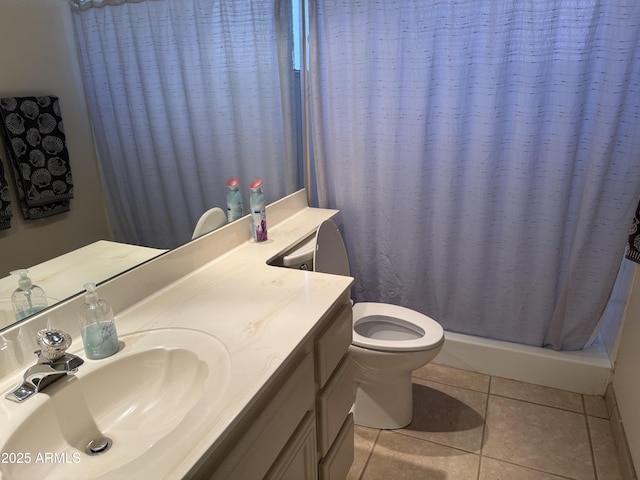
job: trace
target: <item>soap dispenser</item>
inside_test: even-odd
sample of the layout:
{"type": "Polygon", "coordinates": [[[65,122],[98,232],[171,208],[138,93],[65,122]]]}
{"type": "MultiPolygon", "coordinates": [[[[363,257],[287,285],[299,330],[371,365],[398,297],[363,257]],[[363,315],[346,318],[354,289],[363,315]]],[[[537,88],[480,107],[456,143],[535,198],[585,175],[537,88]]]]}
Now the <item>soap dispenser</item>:
{"type": "Polygon", "coordinates": [[[18,287],[13,293],[11,298],[13,310],[17,322],[48,307],[46,294],[41,287],[34,285],[28,275],[28,270],[24,269],[9,272],[13,275],[19,275],[18,287]]]}
{"type": "Polygon", "coordinates": [[[85,296],[85,303],[80,306],[79,312],[79,316],[81,331],[84,347],[87,358],[92,359],[102,359],[110,356],[118,351],[118,337],[116,329],[113,311],[109,304],[104,300],[100,299],[96,291],[96,286],[93,282],[83,285],[86,291],[85,296]]]}

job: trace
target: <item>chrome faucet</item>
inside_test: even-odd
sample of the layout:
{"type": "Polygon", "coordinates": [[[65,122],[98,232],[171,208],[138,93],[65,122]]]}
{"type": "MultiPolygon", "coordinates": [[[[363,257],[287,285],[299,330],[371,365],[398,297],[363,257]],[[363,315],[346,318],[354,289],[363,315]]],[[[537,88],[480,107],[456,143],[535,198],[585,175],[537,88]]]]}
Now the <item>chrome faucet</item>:
{"type": "Polygon", "coordinates": [[[26,370],[20,385],[5,395],[6,399],[20,403],[46,388],[47,386],[68,375],[76,373],[78,367],[84,363],[83,358],[65,352],[71,344],[71,336],[62,330],[52,329],[46,329],[38,332],[37,337],[37,342],[40,348],[34,352],[38,359],[37,363],[26,370]]]}

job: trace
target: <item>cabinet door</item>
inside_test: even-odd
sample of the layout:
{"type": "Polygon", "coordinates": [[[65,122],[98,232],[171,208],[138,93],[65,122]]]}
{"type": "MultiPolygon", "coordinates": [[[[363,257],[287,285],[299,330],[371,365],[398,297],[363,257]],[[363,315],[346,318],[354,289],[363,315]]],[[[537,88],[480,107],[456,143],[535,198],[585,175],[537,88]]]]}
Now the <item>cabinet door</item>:
{"type": "Polygon", "coordinates": [[[315,435],[315,418],[313,412],[308,412],[306,416],[270,471],[265,478],[265,480],[317,480],[317,465],[315,435]]]}
{"type": "Polygon", "coordinates": [[[354,431],[353,414],[349,414],[335,441],[327,454],[321,461],[319,465],[319,480],[344,480],[348,473],[353,462],[354,456],[354,431]]]}

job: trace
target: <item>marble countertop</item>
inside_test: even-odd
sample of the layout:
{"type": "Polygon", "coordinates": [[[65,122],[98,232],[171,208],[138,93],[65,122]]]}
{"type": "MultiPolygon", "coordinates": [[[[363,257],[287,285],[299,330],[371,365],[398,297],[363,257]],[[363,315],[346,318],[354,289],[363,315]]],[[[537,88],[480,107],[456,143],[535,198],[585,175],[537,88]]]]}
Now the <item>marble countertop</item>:
{"type": "MultiPolygon", "coordinates": [[[[37,265],[26,267],[29,271],[29,276],[34,284],[40,286],[47,296],[49,305],[81,292],[85,283],[99,283],[157,256],[166,251],[157,249],[102,240],[93,243],[37,265]]],[[[18,286],[18,276],[10,275],[0,279],[0,329],[13,323],[15,319],[10,299],[12,294],[18,286]]]]}
{"type": "MultiPolygon", "coordinates": [[[[230,359],[230,377],[219,398],[208,407],[208,414],[190,430],[198,440],[194,442],[184,442],[174,437],[174,447],[158,459],[152,448],[136,460],[99,478],[121,478],[125,474],[130,478],[181,478],[193,468],[204,454],[221,443],[261,392],[268,387],[275,374],[283,368],[291,354],[310,337],[327,311],[348,292],[353,280],[349,278],[271,266],[267,262],[305,238],[325,219],[335,216],[336,211],[305,207],[287,213],[286,218],[269,228],[269,241],[260,244],[246,239],[163,288],[133,304],[116,315],[119,336],[146,330],[171,327],[195,329],[216,337],[226,346],[230,359]]],[[[44,399],[35,397],[20,405],[5,401],[0,402],[0,423],[12,425],[44,399]]],[[[186,245],[189,249],[175,254],[201,255],[207,240],[186,245]]],[[[148,263],[148,275],[152,276],[154,261],[160,266],[172,261],[170,252],[148,263]]],[[[217,234],[224,243],[226,237],[238,235],[224,232],[224,228],[209,235],[211,239],[217,234]]],[[[5,380],[0,385],[4,393],[17,379],[5,380]]],[[[81,349],[81,340],[76,337],[72,349],[81,349]]],[[[0,449],[4,441],[0,432],[0,449]]],[[[86,360],[88,365],[99,361],[86,360]]]]}

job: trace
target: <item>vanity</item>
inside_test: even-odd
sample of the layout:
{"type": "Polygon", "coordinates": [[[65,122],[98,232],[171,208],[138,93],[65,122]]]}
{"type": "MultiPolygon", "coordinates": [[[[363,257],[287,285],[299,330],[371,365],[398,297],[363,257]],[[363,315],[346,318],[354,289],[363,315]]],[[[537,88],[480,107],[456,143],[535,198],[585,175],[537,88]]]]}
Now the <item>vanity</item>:
{"type": "Polygon", "coordinates": [[[0,425],[0,480],[41,478],[162,479],[344,479],[353,460],[353,419],[349,412],[354,399],[349,349],[352,324],[350,296],[351,278],[272,266],[278,258],[312,235],[321,222],[338,214],[335,210],[308,208],[304,189],[267,207],[269,241],[255,244],[251,239],[248,216],[167,253],[98,286],[98,294],[113,305],[121,343],[119,352],[103,361],[85,359],[76,313],[83,296],[73,298],[0,333],[0,425]],[[3,395],[17,384],[24,370],[34,363],[35,333],[46,326],[63,329],[72,335],[73,343],[69,350],[86,360],[77,373],[55,383],[23,403],[9,402],[3,395]],[[114,444],[101,455],[89,456],[83,452],[85,425],[93,426],[112,439],[114,444]]]}

